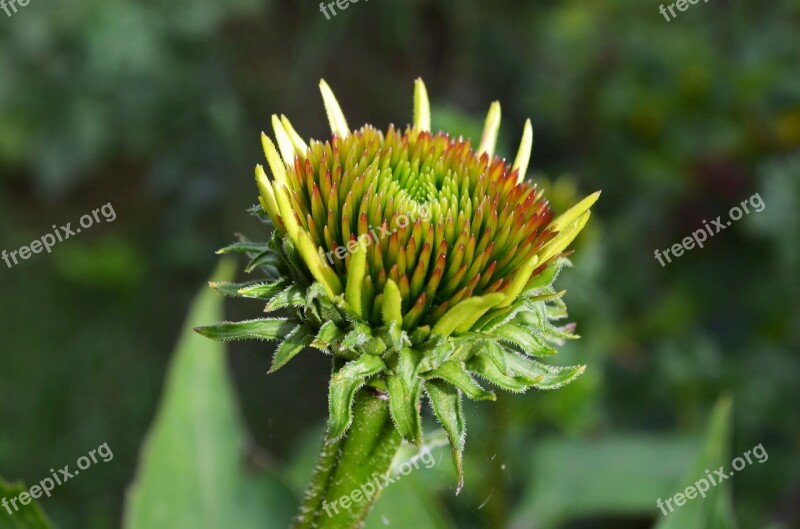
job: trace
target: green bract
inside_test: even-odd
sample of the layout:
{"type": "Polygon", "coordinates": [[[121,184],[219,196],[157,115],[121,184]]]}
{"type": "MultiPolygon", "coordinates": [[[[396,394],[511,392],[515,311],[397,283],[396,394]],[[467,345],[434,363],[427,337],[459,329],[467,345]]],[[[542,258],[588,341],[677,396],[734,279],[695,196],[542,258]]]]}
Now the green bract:
{"type": "Polygon", "coordinates": [[[391,415],[400,434],[411,443],[421,444],[420,399],[426,393],[434,413],[450,438],[460,486],[463,482],[461,458],[465,433],[461,395],[477,400],[493,400],[496,396],[482,387],[478,379],[512,392],[556,388],[573,380],[584,371],[584,366],[552,367],[538,359],[556,353],[554,346],[574,337],[572,325],[557,325],[567,314],[561,295],[551,285],[566,261],[563,252],[587,222],[596,192],[556,219],[538,187],[524,179],[532,147],[532,128],[528,120],[514,165],[493,155],[500,122],[500,104],[492,103],[478,150],[467,141],[430,131],[430,111],[424,83],[417,80],[414,101],[414,124],[402,131],[391,126],[384,133],[368,125],[352,133],[332,92],[323,80],[321,89],[332,132],[330,140],[304,142],[284,116],[271,119],[278,146],[265,135],[261,135],[272,179],[260,165],[255,168],[261,206],[252,211],[274,229],[268,243],[240,240],[219,253],[242,252],[251,258],[247,271],[260,270],[266,278],[263,282],[211,285],[227,295],[263,299],[269,312],[287,308],[292,316],[213,325],[197,329],[201,334],[217,340],[268,339],[280,342],[273,360],[272,371],[283,366],[308,345],[333,356],[335,369],[330,382],[329,438],[343,437],[352,422],[352,403],[357,390],[367,384],[388,398],[391,415]]]}

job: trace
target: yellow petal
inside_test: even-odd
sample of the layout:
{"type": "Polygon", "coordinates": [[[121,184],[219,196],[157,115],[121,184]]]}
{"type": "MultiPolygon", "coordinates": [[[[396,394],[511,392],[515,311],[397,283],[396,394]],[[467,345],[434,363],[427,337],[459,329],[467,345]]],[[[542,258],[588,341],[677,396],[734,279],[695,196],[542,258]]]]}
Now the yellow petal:
{"type": "Polygon", "coordinates": [[[571,224],[563,228],[554,238],[544,245],[539,255],[539,262],[544,263],[553,257],[559,254],[566,249],[577,236],[586,224],[591,214],[591,211],[586,211],[571,224]]]}
{"type": "Polygon", "coordinates": [[[512,167],[512,171],[518,169],[518,183],[521,183],[525,178],[531,155],[533,143],[533,133],[531,120],[527,119],[525,123],[523,133],[518,152],[512,167]]]}
{"type": "Polygon", "coordinates": [[[279,217],[279,210],[272,187],[272,185],[261,164],[256,164],[255,175],[256,180],[260,193],[260,200],[264,209],[274,221],[279,217]]]}
{"type": "Polygon", "coordinates": [[[383,293],[382,310],[383,324],[388,325],[394,322],[398,324],[402,324],[402,316],[401,305],[402,299],[401,294],[397,285],[392,279],[387,279],[383,293]]]}
{"type": "Polygon", "coordinates": [[[454,332],[459,333],[468,332],[478,319],[489,310],[502,303],[505,298],[505,294],[499,292],[481,296],[476,296],[468,298],[460,302],[446,312],[437,322],[432,329],[432,333],[448,336],[454,332]]]}
{"type": "Polygon", "coordinates": [[[273,114],[271,118],[273,129],[283,161],[288,165],[293,166],[294,162],[295,151],[294,146],[290,138],[278,116],[273,114]]]}
{"type": "Polygon", "coordinates": [[[301,159],[305,159],[308,150],[308,146],[302,138],[293,127],[288,119],[285,115],[281,115],[281,123],[288,134],[295,149],[295,153],[301,157],[301,159]]]}
{"type": "Polygon", "coordinates": [[[363,317],[362,302],[362,283],[365,275],[366,265],[366,249],[363,245],[359,243],[355,251],[351,254],[349,264],[345,289],[345,299],[357,316],[363,317]]]}
{"type": "Polygon", "coordinates": [[[414,102],[414,128],[420,131],[424,131],[429,132],[431,128],[430,104],[426,88],[424,82],[419,78],[415,81],[414,102]]]}
{"type": "Polygon", "coordinates": [[[602,191],[597,191],[586,197],[577,204],[558,217],[552,220],[548,227],[554,231],[562,231],[564,227],[572,223],[592,206],[598,199],[602,191]]]}
{"type": "Polygon", "coordinates": [[[343,138],[348,136],[350,132],[343,112],[329,85],[322,79],[319,84],[322,95],[324,104],[332,133],[336,134],[343,138]]]}
{"type": "Polygon", "coordinates": [[[500,308],[509,306],[523,290],[539,262],[539,257],[535,255],[530,259],[529,259],[517,273],[514,279],[505,292],[505,298],[502,303],[498,306],[500,308]]]}
{"type": "Polygon", "coordinates": [[[297,241],[297,234],[302,231],[295,216],[289,197],[288,192],[284,186],[276,182],[273,186],[273,190],[280,215],[289,236],[296,244],[297,241]]]}
{"type": "Polygon", "coordinates": [[[299,230],[295,242],[296,249],[297,249],[314,278],[323,285],[330,299],[333,299],[342,292],[342,285],[340,280],[332,268],[319,257],[318,249],[309,235],[305,231],[299,230]]]}
{"type": "Polygon", "coordinates": [[[286,180],[286,167],[272,140],[263,132],[262,133],[261,138],[263,150],[274,179],[276,183],[280,185],[285,184],[286,180]]]}
{"type": "Polygon", "coordinates": [[[493,156],[498,136],[501,118],[501,109],[499,101],[495,101],[490,106],[486,119],[480,146],[478,150],[479,155],[486,152],[490,158],[493,156]]]}

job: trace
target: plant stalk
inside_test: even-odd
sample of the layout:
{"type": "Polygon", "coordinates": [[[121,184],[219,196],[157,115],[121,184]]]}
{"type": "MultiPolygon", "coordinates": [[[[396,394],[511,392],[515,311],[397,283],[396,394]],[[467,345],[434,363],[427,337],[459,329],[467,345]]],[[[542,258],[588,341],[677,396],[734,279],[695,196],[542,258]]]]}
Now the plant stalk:
{"type": "Polygon", "coordinates": [[[383,480],[402,441],[389,415],[388,402],[378,390],[367,387],[360,390],[354,399],[354,414],[353,421],[346,435],[338,440],[333,440],[326,434],[313,474],[292,529],[356,529],[362,526],[365,518],[381,491],[383,480]]]}

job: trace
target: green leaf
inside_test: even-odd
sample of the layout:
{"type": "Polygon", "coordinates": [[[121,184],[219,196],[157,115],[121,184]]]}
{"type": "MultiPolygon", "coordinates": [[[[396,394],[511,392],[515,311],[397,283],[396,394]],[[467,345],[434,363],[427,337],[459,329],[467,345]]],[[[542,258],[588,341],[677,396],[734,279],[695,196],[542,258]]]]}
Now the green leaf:
{"type": "MultiPolygon", "coordinates": [[[[204,290],[193,304],[168,372],[164,392],[154,422],[143,446],[135,480],[126,501],[123,525],[125,529],[218,529],[222,527],[234,527],[238,529],[262,529],[266,527],[286,527],[290,523],[295,499],[276,478],[248,469],[243,451],[249,439],[237,409],[233,386],[228,376],[224,346],[193,333],[192,326],[220,318],[222,314],[222,297],[211,290],[204,290]]],[[[232,275],[231,262],[223,262],[218,276],[224,281],[232,275]]]]}
{"type": "MultiPolygon", "coordinates": [[[[733,512],[731,500],[730,479],[710,487],[704,498],[697,496],[693,499],[688,499],[684,505],[679,507],[673,503],[674,513],[665,506],[656,510],[659,514],[660,522],[655,529],[734,529],[738,527],[733,512]]],[[[691,469],[675,487],[671,494],[683,493],[689,485],[696,489],[702,478],[709,485],[705,469],[713,471],[723,466],[726,473],[730,471],[730,461],[729,448],[731,433],[731,420],[732,400],[728,397],[723,397],[717,403],[711,414],[704,444],[691,469]]],[[[658,497],[666,499],[667,495],[658,497]]]]}
{"type": "Polygon", "coordinates": [[[527,310],[530,304],[528,300],[523,298],[519,298],[508,307],[496,308],[489,311],[478,320],[473,327],[474,330],[489,333],[495,328],[512,320],[516,315],[522,311],[527,310]]]}
{"type": "Polygon", "coordinates": [[[31,499],[27,505],[23,505],[18,496],[23,493],[29,496],[30,488],[26,488],[22,483],[8,484],[0,477],[0,499],[8,500],[7,507],[0,507],[0,529],[52,529],[52,525],[44,513],[35,499],[31,499]],[[11,503],[11,498],[16,498],[16,503],[11,503]],[[10,514],[8,510],[12,511],[10,514]]]}
{"type": "Polygon", "coordinates": [[[561,367],[563,366],[550,366],[537,361],[525,358],[518,354],[511,352],[507,352],[506,359],[510,370],[515,373],[527,379],[534,388],[545,390],[556,389],[565,385],[573,381],[585,371],[585,365],[561,367]]]}
{"type": "Polygon", "coordinates": [[[282,278],[272,282],[260,282],[252,284],[245,284],[237,291],[238,295],[249,298],[265,300],[271,299],[274,296],[284,288],[285,288],[286,280],[282,278]]]}
{"type": "Polygon", "coordinates": [[[245,269],[248,274],[259,267],[277,267],[280,263],[280,257],[271,249],[267,249],[262,252],[251,259],[245,269]]]}
{"type": "Polygon", "coordinates": [[[576,440],[560,438],[552,440],[541,439],[532,445],[532,452],[520,456],[518,472],[531,477],[509,525],[509,529],[529,529],[535,519],[537,529],[556,529],[568,526],[568,522],[616,515],[617,519],[657,517],[656,498],[677,492],[674,484],[685,471],[697,445],[690,440],[683,438],[638,435],[605,437],[576,440]]]}
{"type": "Polygon", "coordinates": [[[433,339],[429,340],[417,348],[424,355],[420,365],[420,373],[426,373],[434,370],[451,358],[456,350],[456,341],[442,337],[439,335],[434,335],[433,339]]]}
{"type": "Polygon", "coordinates": [[[481,387],[475,381],[467,371],[463,363],[452,361],[447,361],[436,369],[424,375],[426,379],[439,378],[453,385],[462,391],[470,398],[477,401],[484,400],[496,400],[495,394],[485,390],[481,387]]]}
{"type": "Polygon", "coordinates": [[[520,325],[524,327],[528,327],[539,330],[543,330],[550,325],[546,314],[547,304],[543,302],[536,302],[528,298],[523,309],[517,312],[513,317],[513,323],[520,325]]]}
{"type": "Polygon", "coordinates": [[[310,344],[311,346],[331,354],[333,345],[345,335],[345,332],[341,329],[332,321],[327,321],[322,326],[316,336],[310,344]]]}
{"type": "Polygon", "coordinates": [[[523,392],[530,388],[532,384],[526,378],[522,377],[508,375],[504,370],[500,369],[496,363],[491,359],[499,353],[491,353],[487,351],[490,349],[496,349],[500,350],[499,355],[504,355],[502,347],[496,344],[491,344],[486,346],[487,350],[480,353],[472,357],[467,363],[467,368],[472,372],[492,383],[506,390],[517,393],[523,392]]]}
{"type": "Polygon", "coordinates": [[[292,285],[278,293],[270,300],[265,309],[265,312],[271,312],[282,308],[289,307],[303,306],[305,303],[305,291],[296,285],[292,285]]]}
{"type": "Polygon", "coordinates": [[[557,350],[549,346],[537,338],[534,333],[535,329],[526,328],[514,323],[508,323],[499,327],[492,332],[492,335],[501,340],[506,341],[519,347],[522,351],[531,356],[548,356],[556,354],[557,350]]]}
{"type": "Polygon", "coordinates": [[[421,464],[419,470],[415,470],[409,475],[403,477],[383,490],[374,507],[366,517],[364,529],[381,529],[402,528],[425,529],[456,529],[445,506],[426,475],[433,472],[421,464]]]}
{"type": "Polygon", "coordinates": [[[562,270],[566,267],[571,267],[571,262],[564,257],[557,259],[538,275],[531,279],[523,292],[521,296],[526,297],[537,294],[539,290],[551,286],[562,270]]]}
{"type": "Polygon", "coordinates": [[[394,368],[395,374],[386,377],[389,393],[389,406],[392,417],[399,432],[406,440],[420,447],[422,440],[422,432],[419,405],[421,393],[421,379],[418,375],[418,366],[421,356],[411,348],[402,348],[397,357],[397,364],[394,368]]]}
{"type": "Polygon", "coordinates": [[[370,339],[372,338],[372,330],[370,326],[361,322],[357,322],[353,325],[353,329],[345,335],[341,343],[341,349],[346,350],[350,350],[355,349],[364,344],[370,339]]]}
{"type": "Polygon", "coordinates": [[[253,339],[268,340],[282,340],[294,327],[296,321],[280,318],[264,318],[239,322],[225,322],[194,328],[196,332],[208,338],[219,341],[227,341],[253,339]]]}
{"type": "Polygon", "coordinates": [[[309,331],[305,325],[298,325],[287,335],[285,340],[280,344],[275,353],[269,373],[273,373],[285,365],[297,354],[305,347],[309,345],[313,339],[313,335],[309,331]]]}
{"type": "Polygon", "coordinates": [[[233,297],[243,297],[239,294],[239,290],[248,286],[259,284],[260,282],[232,283],[234,282],[215,282],[209,282],[209,286],[226,296],[233,297]]]}
{"type": "Polygon", "coordinates": [[[268,250],[268,246],[267,243],[248,241],[242,241],[234,243],[221,249],[217,250],[216,254],[243,253],[255,256],[260,254],[268,250]]]}
{"type": "Polygon", "coordinates": [[[365,354],[354,360],[348,362],[338,371],[331,378],[329,393],[329,405],[328,436],[335,440],[342,437],[346,432],[352,421],[352,411],[353,399],[357,390],[366,383],[368,378],[383,371],[386,366],[380,357],[365,354]]]}
{"type": "Polygon", "coordinates": [[[466,431],[460,391],[448,383],[435,380],[428,380],[425,385],[425,390],[427,394],[432,408],[435,415],[445,431],[451,443],[453,460],[457,475],[457,493],[461,490],[464,484],[463,461],[463,453],[465,441],[466,431]]]}

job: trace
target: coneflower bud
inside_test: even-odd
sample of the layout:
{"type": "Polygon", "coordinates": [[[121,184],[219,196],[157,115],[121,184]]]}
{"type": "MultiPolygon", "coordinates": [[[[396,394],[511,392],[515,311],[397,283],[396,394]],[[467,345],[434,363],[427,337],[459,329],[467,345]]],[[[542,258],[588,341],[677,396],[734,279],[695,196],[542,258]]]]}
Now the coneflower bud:
{"type": "Polygon", "coordinates": [[[512,392],[560,387],[582,374],[584,366],[552,367],[535,358],[552,354],[564,339],[575,338],[571,326],[556,327],[553,322],[567,316],[561,296],[551,285],[565,262],[564,252],[585,225],[599,193],[594,193],[557,218],[536,185],[524,179],[533,146],[533,129],[528,119],[513,166],[494,154],[501,117],[500,103],[492,103],[478,149],[473,149],[470,141],[431,131],[429,101],[424,83],[415,81],[413,126],[382,130],[366,125],[352,132],[330,87],[322,80],[320,87],[332,135],[328,140],[304,142],[285,116],[271,118],[277,146],[265,133],[261,136],[270,175],[260,164],[255,169],[261,207],[254,212],[274,227],[271,241],[262,244],[241,240],[220,252],[245,252],[252,258],[247,270],[262,269],[268,280],[240,285],[213,285],[226,294],[263,299],[269,312],[288,307],[292,316],[217,324],[197,329],[204,335],[223,340],[255,338],[280,341],[271,370],[279,369],[306,346],[315,347],[338,358],[330,386],[329,438],[335,439],[345,435],[352,421],[352,401],[357,389],[368,383],[387,394],[394,424],[405,440],[421,443],[419,402],[424,392],[451,441],[460,487],[463,480],[461,460],[465,430],[460,396],[494,400],[494,394],[482,388],[475,377],[512,392]]]}

